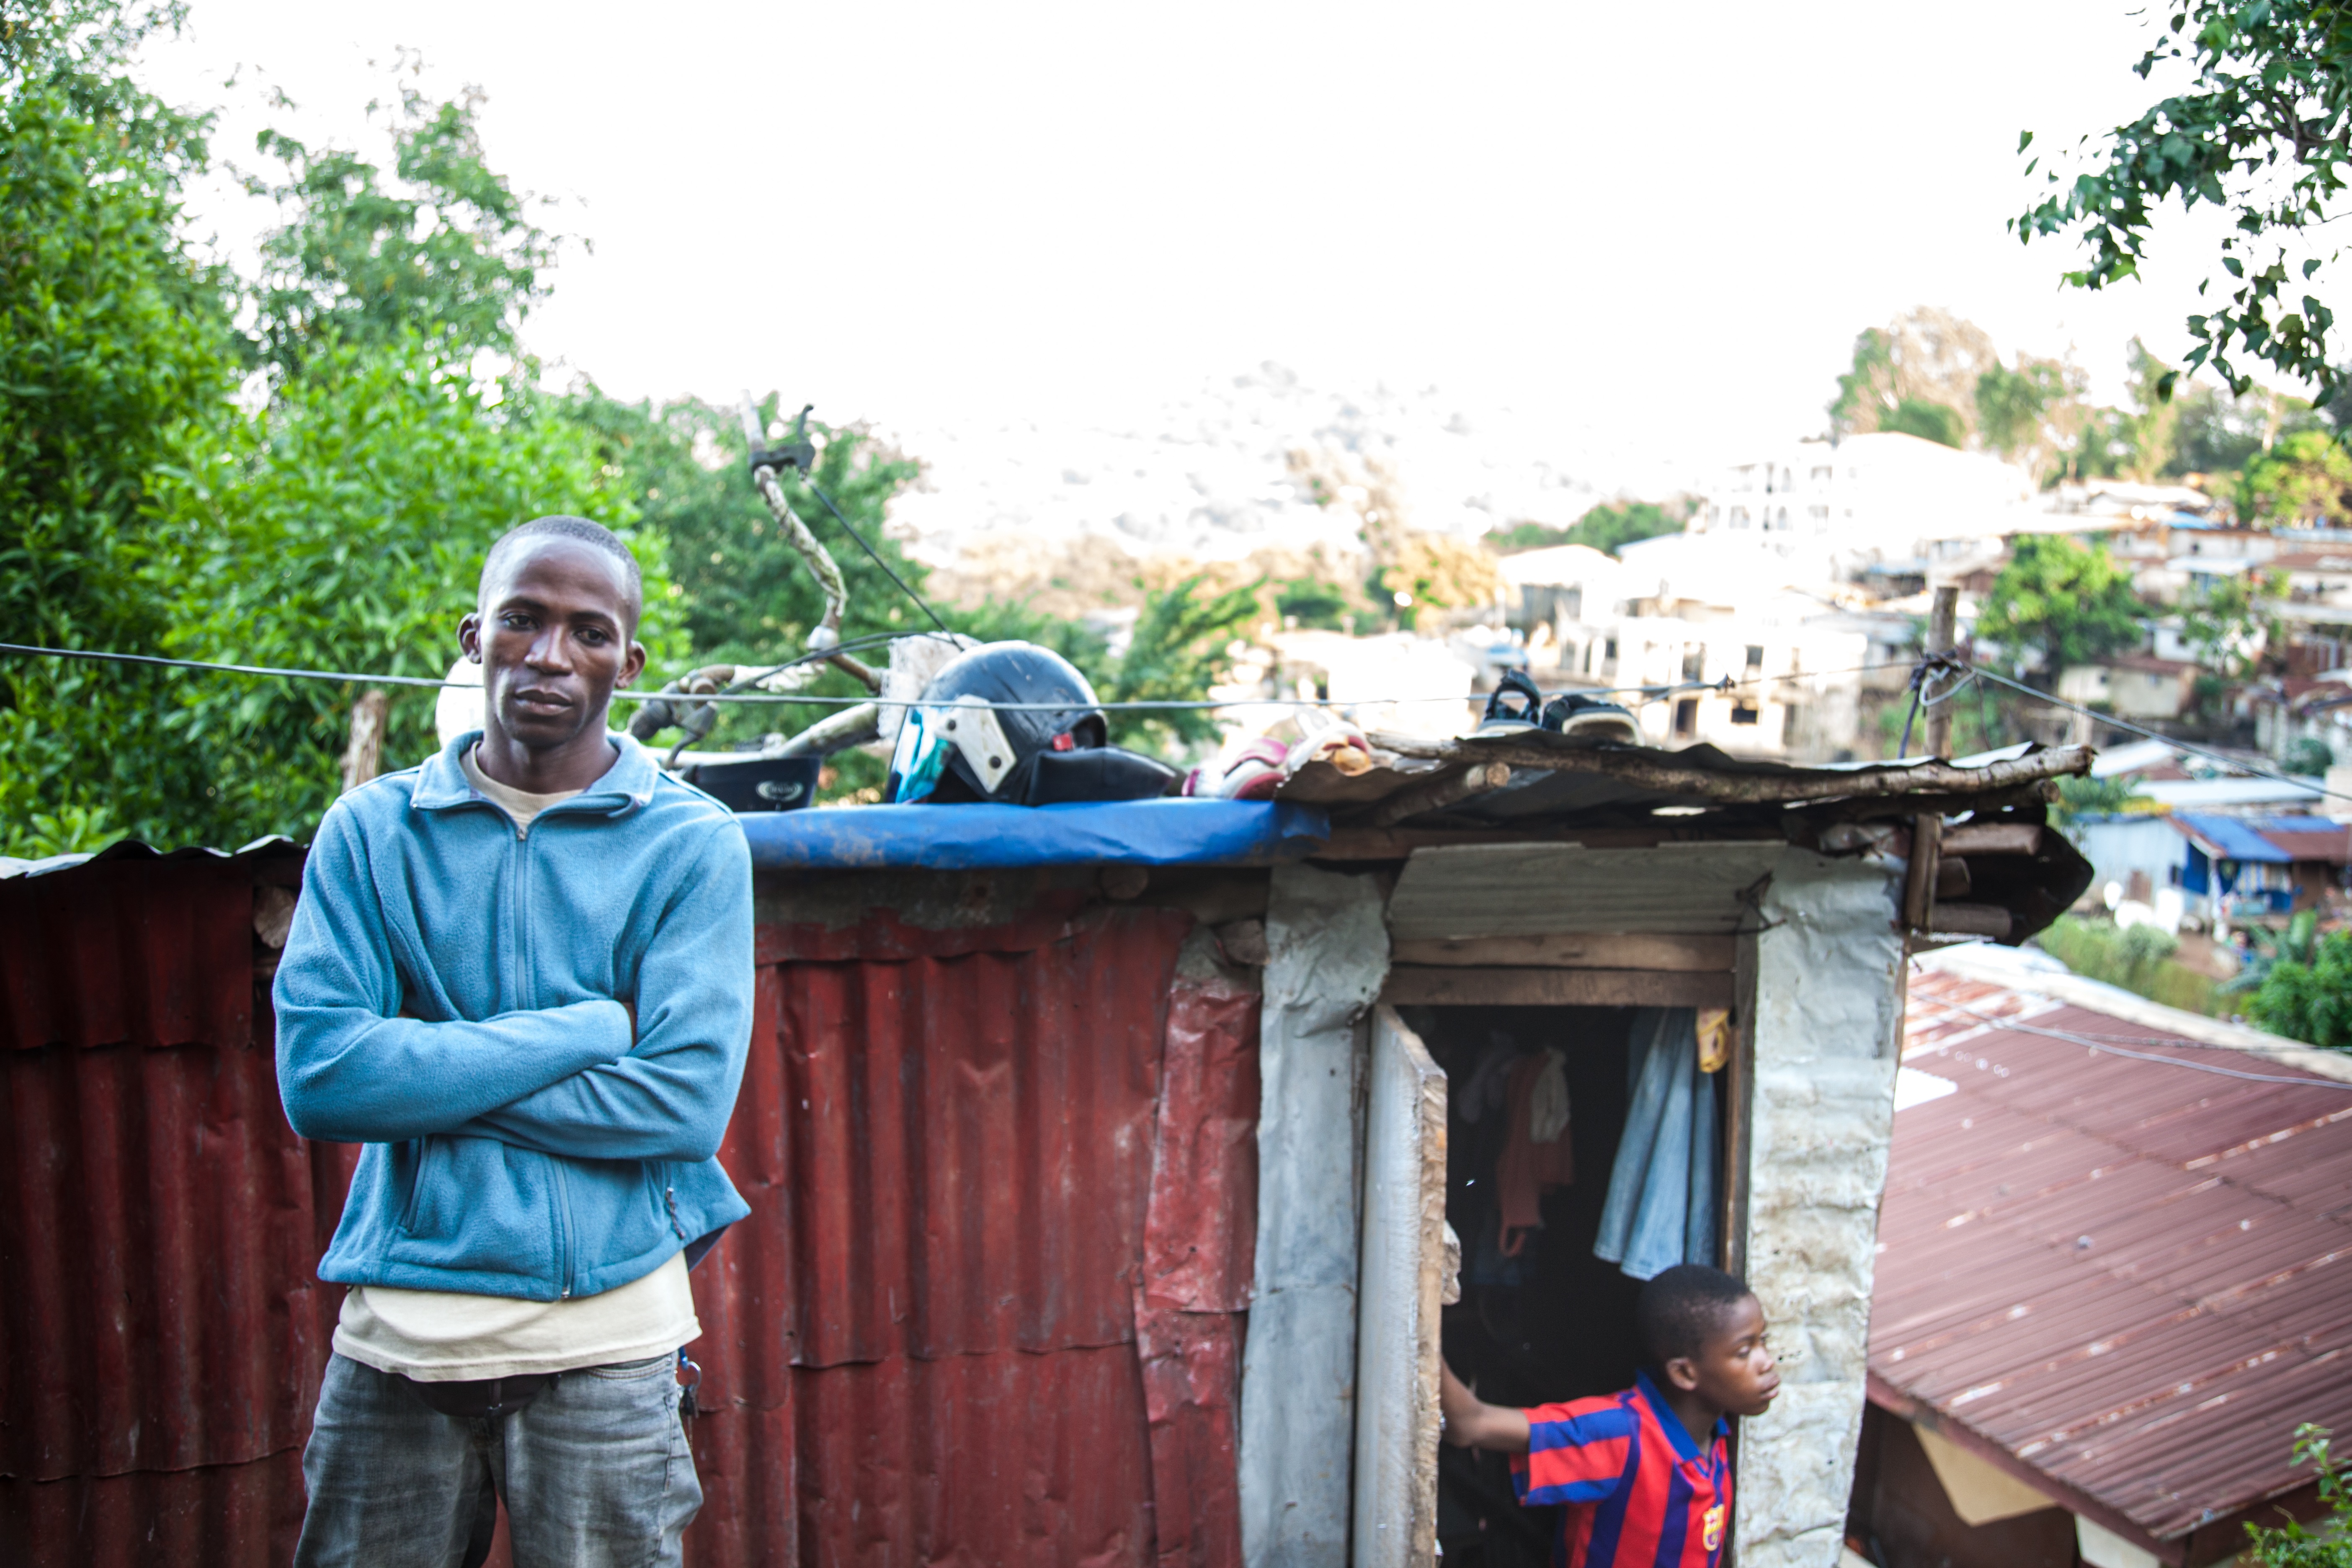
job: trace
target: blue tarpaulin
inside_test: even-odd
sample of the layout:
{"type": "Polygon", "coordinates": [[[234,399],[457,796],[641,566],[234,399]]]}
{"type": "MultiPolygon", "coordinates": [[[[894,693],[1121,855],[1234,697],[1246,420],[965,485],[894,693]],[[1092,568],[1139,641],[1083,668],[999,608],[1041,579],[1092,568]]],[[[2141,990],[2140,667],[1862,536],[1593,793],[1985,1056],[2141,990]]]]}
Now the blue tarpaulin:
{"type": "Polygon", "coordinates": [[[898,805],[825,808],[740,815],[756,868],[908,868],[959,869],[1092,864],[1181,865],[1256,863],[1305,858],[1323,846],[1329,834],[1327,814],[1311,807],[1276,803],[1164,798],[1140,801],[1028,807],[999,805],[898,805]]]}

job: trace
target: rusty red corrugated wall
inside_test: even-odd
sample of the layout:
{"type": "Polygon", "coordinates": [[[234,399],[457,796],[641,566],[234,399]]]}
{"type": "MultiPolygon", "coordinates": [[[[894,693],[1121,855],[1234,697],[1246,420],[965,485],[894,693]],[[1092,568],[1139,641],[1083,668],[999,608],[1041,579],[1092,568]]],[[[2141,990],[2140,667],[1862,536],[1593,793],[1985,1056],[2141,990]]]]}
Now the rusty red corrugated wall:
{"type": "Polygon", "coordinates": [[[693,1434],[709,1505],[688,1539],[697,1563],[1239,1563],[1234,1442],[1240,1325],[1250,1277],[1255,1204],[1257,996],[1176,973],[1190,917],[1166,910],[1082,908],[1050,900],[1016,921],[985,928],[913,929],[879,911],[851,927],[763,927],[758,1016],[743,1092],[721,1157],[755,1211],[695,1276],[710,1414],[693,1434]]]}
{"type": "MultiPolygon", "coordinates": [[[[1257,997],[1202,964],[1179,972],[1189,916],[1052,895],[1003,924],[919,930],[878,910],[850,925],[763,927],[752,1054],[722,1157],[755,1211],[695,1273],[708,1411],[692,1430],[708,1502],[688,1542],[695,1563],[1133,1563],[1204,1568],[1240,1561],[1234,1444],[1241,1338],[1254,1245],[1257,997]]],[[[9,1133],[0,1245],[0,1556],[34,1563],[286,1563],[301,1511],[299,1458],[340,1294],[313,1277],[356,1152],[294,1138],[278,1104],[266,996],[257,1006],[252,888],[291,864],[124,862],[0,887],[0,1112],[9,1133]]]]}

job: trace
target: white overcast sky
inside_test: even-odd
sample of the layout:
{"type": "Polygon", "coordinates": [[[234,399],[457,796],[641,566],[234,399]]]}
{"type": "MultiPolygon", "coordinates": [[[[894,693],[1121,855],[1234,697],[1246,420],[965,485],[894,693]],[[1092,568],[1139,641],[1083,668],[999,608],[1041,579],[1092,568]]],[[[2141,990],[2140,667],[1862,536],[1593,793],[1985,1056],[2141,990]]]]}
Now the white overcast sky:
{"type": "MultiPolygon", "coordinates": [[[[428,89],[479,85],[490,159],[520,186],[562,199],[554,225],[594,242],[567,254],[530,343],[630,397],[778,387],[831,416],[904,428],[947,419],[1128,420],[1208,379],[1275,359],[1327,385],[1375,379],[1559,421],[1564,444],[1715,461],[1748,445],[1815,433],[1855,332],[1917,302],[1946,306],[1987,326],[2004,351],[2073,352],[2114,396],[2130,334],[2175,357],[2210,241],[2176,222],[2147,282],[2093,298],[2056,288],[2069,248],[2018,246],[2002,225],[2032,194],[2014,149],[2021,128],[2053,146],[2135,113],[2156,95],[2129,71],[2148,37],[2140,0],[1971,5],[540,5],[194,0],[188,33],[149,50],[148,79],[172,99],[225,107],[217,150],[244,162],[265,118],[310,136],[357,142],[396,47],[422,51],[428,89]],[[299,112],[264,111],[262,82],[289,94],[299,112]]],[[[217,189],[200,197],[201,220],[240,247],[267,216],[217,189]]]]}

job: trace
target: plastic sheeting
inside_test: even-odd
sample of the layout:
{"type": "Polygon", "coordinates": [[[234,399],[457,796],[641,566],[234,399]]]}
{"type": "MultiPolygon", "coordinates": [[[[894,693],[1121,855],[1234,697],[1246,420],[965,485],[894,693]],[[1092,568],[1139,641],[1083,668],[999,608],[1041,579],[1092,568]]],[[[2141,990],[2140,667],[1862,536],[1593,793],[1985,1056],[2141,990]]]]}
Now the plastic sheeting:
{"type": "Polygon", "coordinates": [[[740,816],[758,869],[912,868],[962,869],[1092,864],[1174,865],[1259,864],[1302,858],[1319,848],[1328,836],[1328,816],[1312,807],[1266,802],[1170,799],[1031,807],[990,805],[880,806],[747,814],[740,816]]]}

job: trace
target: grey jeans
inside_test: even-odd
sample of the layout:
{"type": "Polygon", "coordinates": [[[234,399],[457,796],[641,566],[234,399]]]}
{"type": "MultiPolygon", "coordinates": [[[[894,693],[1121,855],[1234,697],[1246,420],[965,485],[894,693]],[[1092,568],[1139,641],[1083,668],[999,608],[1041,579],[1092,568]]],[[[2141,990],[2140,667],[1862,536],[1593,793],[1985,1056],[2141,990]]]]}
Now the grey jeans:
{"type": "Polygon", "coordinates": [[[499,1499],[505,1500],[515,1568],[622,1568],[679,1563],[682,1531],[701,1507],[702,1494],[681,1424],[675,1355],[566,1372],[519,1410],[487,1418],[451,1417],[429,1409],[404,1381],[337,1354],[329,1362],[303,1465],[309,1504],[295,1557],[297,1568],[350,1564],[378,1568],[459,1568],[482,1562],[489,1548],[499,1499]]]}

